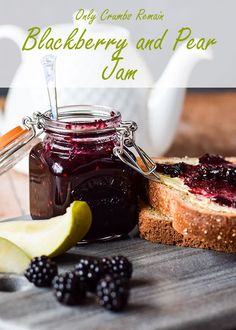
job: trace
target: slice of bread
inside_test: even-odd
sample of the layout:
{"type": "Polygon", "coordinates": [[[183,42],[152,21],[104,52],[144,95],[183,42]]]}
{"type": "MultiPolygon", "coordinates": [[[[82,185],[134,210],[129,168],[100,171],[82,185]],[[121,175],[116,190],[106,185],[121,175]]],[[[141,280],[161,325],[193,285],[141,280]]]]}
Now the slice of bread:
{"type": "MultiPolygon", "coordinates": [[[[172,225],[175,230],[186,238],[192,238],[208,244],[218,245],[218,244],[227,246],[227,250],[234,251],[236,252],[236,209],[231,207],[222,206],[213,202],[208,198],[203,196],[192,194],[181,178],[171,178],[170,176],[160,174],[161,182],[148,181],[146,184],[146,190],[149,203],[153,208],[159,212],[165,217],[172,219],[172,225]]],[[[198,163],[198,158],[163,158],[161,159],[153,159],[157,163],[162,163],[171,164],[181,162],[189,163],[194,165],[198,163]]],[[[236,158],[229,158],[228,160],[236,164],[236,158]]]]}
{"type": "Polygon", "coordinates": [[[220,241],[214,242],[201,240],[201,239],[186,237],[175,230],[172,226],[172,220],[169,218],[163,215],[151,207],[146,205],[142,205],[139,214],[139,229],[141,238],[145,239],[154,243],[174,245],[185,247],[200,248],[210,249],[223,252],[230,252],[228,253],[236,252],[236,246],[235,248],[230,245],[220,241]]]}

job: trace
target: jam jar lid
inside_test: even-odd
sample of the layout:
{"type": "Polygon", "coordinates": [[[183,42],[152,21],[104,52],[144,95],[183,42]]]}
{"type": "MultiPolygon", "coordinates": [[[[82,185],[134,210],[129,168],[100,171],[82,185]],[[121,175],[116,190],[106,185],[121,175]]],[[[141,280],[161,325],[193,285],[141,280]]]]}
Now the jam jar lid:
{"type": "Polygon", "coordinates": [[[21,126],[17,126],[9,131],[5,134],[0,137],[0,175],[4,173],[10,169],[23,158],[24,158],[35,144],[40,140],[36,138],[35,131],[30,128],[22,128],[21,126]]]}

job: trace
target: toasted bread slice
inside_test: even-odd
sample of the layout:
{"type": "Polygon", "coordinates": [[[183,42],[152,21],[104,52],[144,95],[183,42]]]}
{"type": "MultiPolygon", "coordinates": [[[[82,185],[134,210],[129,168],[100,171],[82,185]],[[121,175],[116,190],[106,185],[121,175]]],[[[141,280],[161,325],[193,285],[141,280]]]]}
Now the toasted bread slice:
{"type": "MultiPolygon", "coordinates": [[[[214,244],[224,244],[231,247],[229,248],[236,251],[236,209],[231,207],[222,206],[213,202],[208,198],[203,196],[192,194],[189,189],[179,177],[171,178],[170,176],[160,174],[161,182],[147,181],[147,196],[151,206],[165,216],[172,219],[173,228],[179,233],[187,237],[199,239],[203,242],[214,244]]],[[[163,158],[161,159],[154,159],[155,162],[170,164],[172,163],[185,162],[193,165],[198,163],[198,158],[163,158]]],[[[229,161],[236,163],[236,158],[228,158],[229,161]]]]}
{"type": "Polygon", "coordinates": [[[163,215],[151,207],[146,205],[142,205],[139,214],[139,230],[141,238],[145,239],[154,243],[173,245],[181,246],[183,247],[202,248],[231,253],[236,251],[236,247],[231,247],[233,246],[220,241],[212,242],[194,238],[187,237],[179,233],[173,228],[171,219],[163,215]]]}

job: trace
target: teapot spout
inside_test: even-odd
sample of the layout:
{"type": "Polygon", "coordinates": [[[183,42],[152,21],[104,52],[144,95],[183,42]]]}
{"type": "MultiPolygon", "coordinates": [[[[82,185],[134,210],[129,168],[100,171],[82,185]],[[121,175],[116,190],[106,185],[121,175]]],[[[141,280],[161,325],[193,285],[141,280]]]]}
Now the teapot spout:
{"type": "Polygon", "coordinates": [[[172,57],[162,75],[156,83],[151,91],[148,103],[148,108],[149,136],[150,146],[152,146],[149,151],[153,155],[158,156],[163,154],[167,151],[171,144],[175,134],[181,113],[185,94],[186,86],[190,75],[195,65],[200,61],[204,59],[210,60],[213,57],[211,49],[205,51],[201,50],[188,50],[185,45],[182,45],[172,57]]]}
{"type": "Polygon", "coordinates": [[[190,50],[186,48],[186,45],[182,45],[182,46],[178,48],[175,54],[173,55],[165,69],[160,78],[155,85],[157,87],[163,86],[168,87],[181,87],[185,88],[189,79],[191,73],[196,64],[202,60],[212,60],[213,56],[212,48],[204,51],[199,49],[192,49],[190,50]]]}

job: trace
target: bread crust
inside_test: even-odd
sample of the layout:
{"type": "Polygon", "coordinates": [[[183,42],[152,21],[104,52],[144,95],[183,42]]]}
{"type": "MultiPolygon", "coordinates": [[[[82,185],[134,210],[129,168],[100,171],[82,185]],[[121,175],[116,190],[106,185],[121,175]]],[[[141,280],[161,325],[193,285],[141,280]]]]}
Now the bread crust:
{"type": "Polygon", "coordinates": [[[226,244],[220,241],[215,242],[202,240],[198,238],[188,237],[179,233],[173,228],[171,219],[161,214],[149,206],[145,206],[143,205],[139,213],[139,225],[140,237],[154,243],[174,245],[185,247],[199,248],[210,249],[218,251],[232,253],[236,252],[236,249],[232,245],[226,244]]]}
{"type": "MultiPolygon", "coordinates": [[[[146,183],[146,187],[147,195],[150,205],[164,215],[172,219],[173,228],[179,233],[183,235],[187,238],[199,239],[207,244],[211,244],[223,246],[225,245],[225,249],[229,250],[232,252],[236,252],[236,210],[232,209],[232,213],[213,211],[203,207],[191,203],[186,193],[177,190],[164,184],[148,180],[146,183]]],[[[235,158],[229,158],[229,160],[235,162],[235,158]]],[[[166,158],[167,162],[171,160],[171,158],[166,158]]],[[[158,162],[157,158],[153,161],[158,162]]]]}

